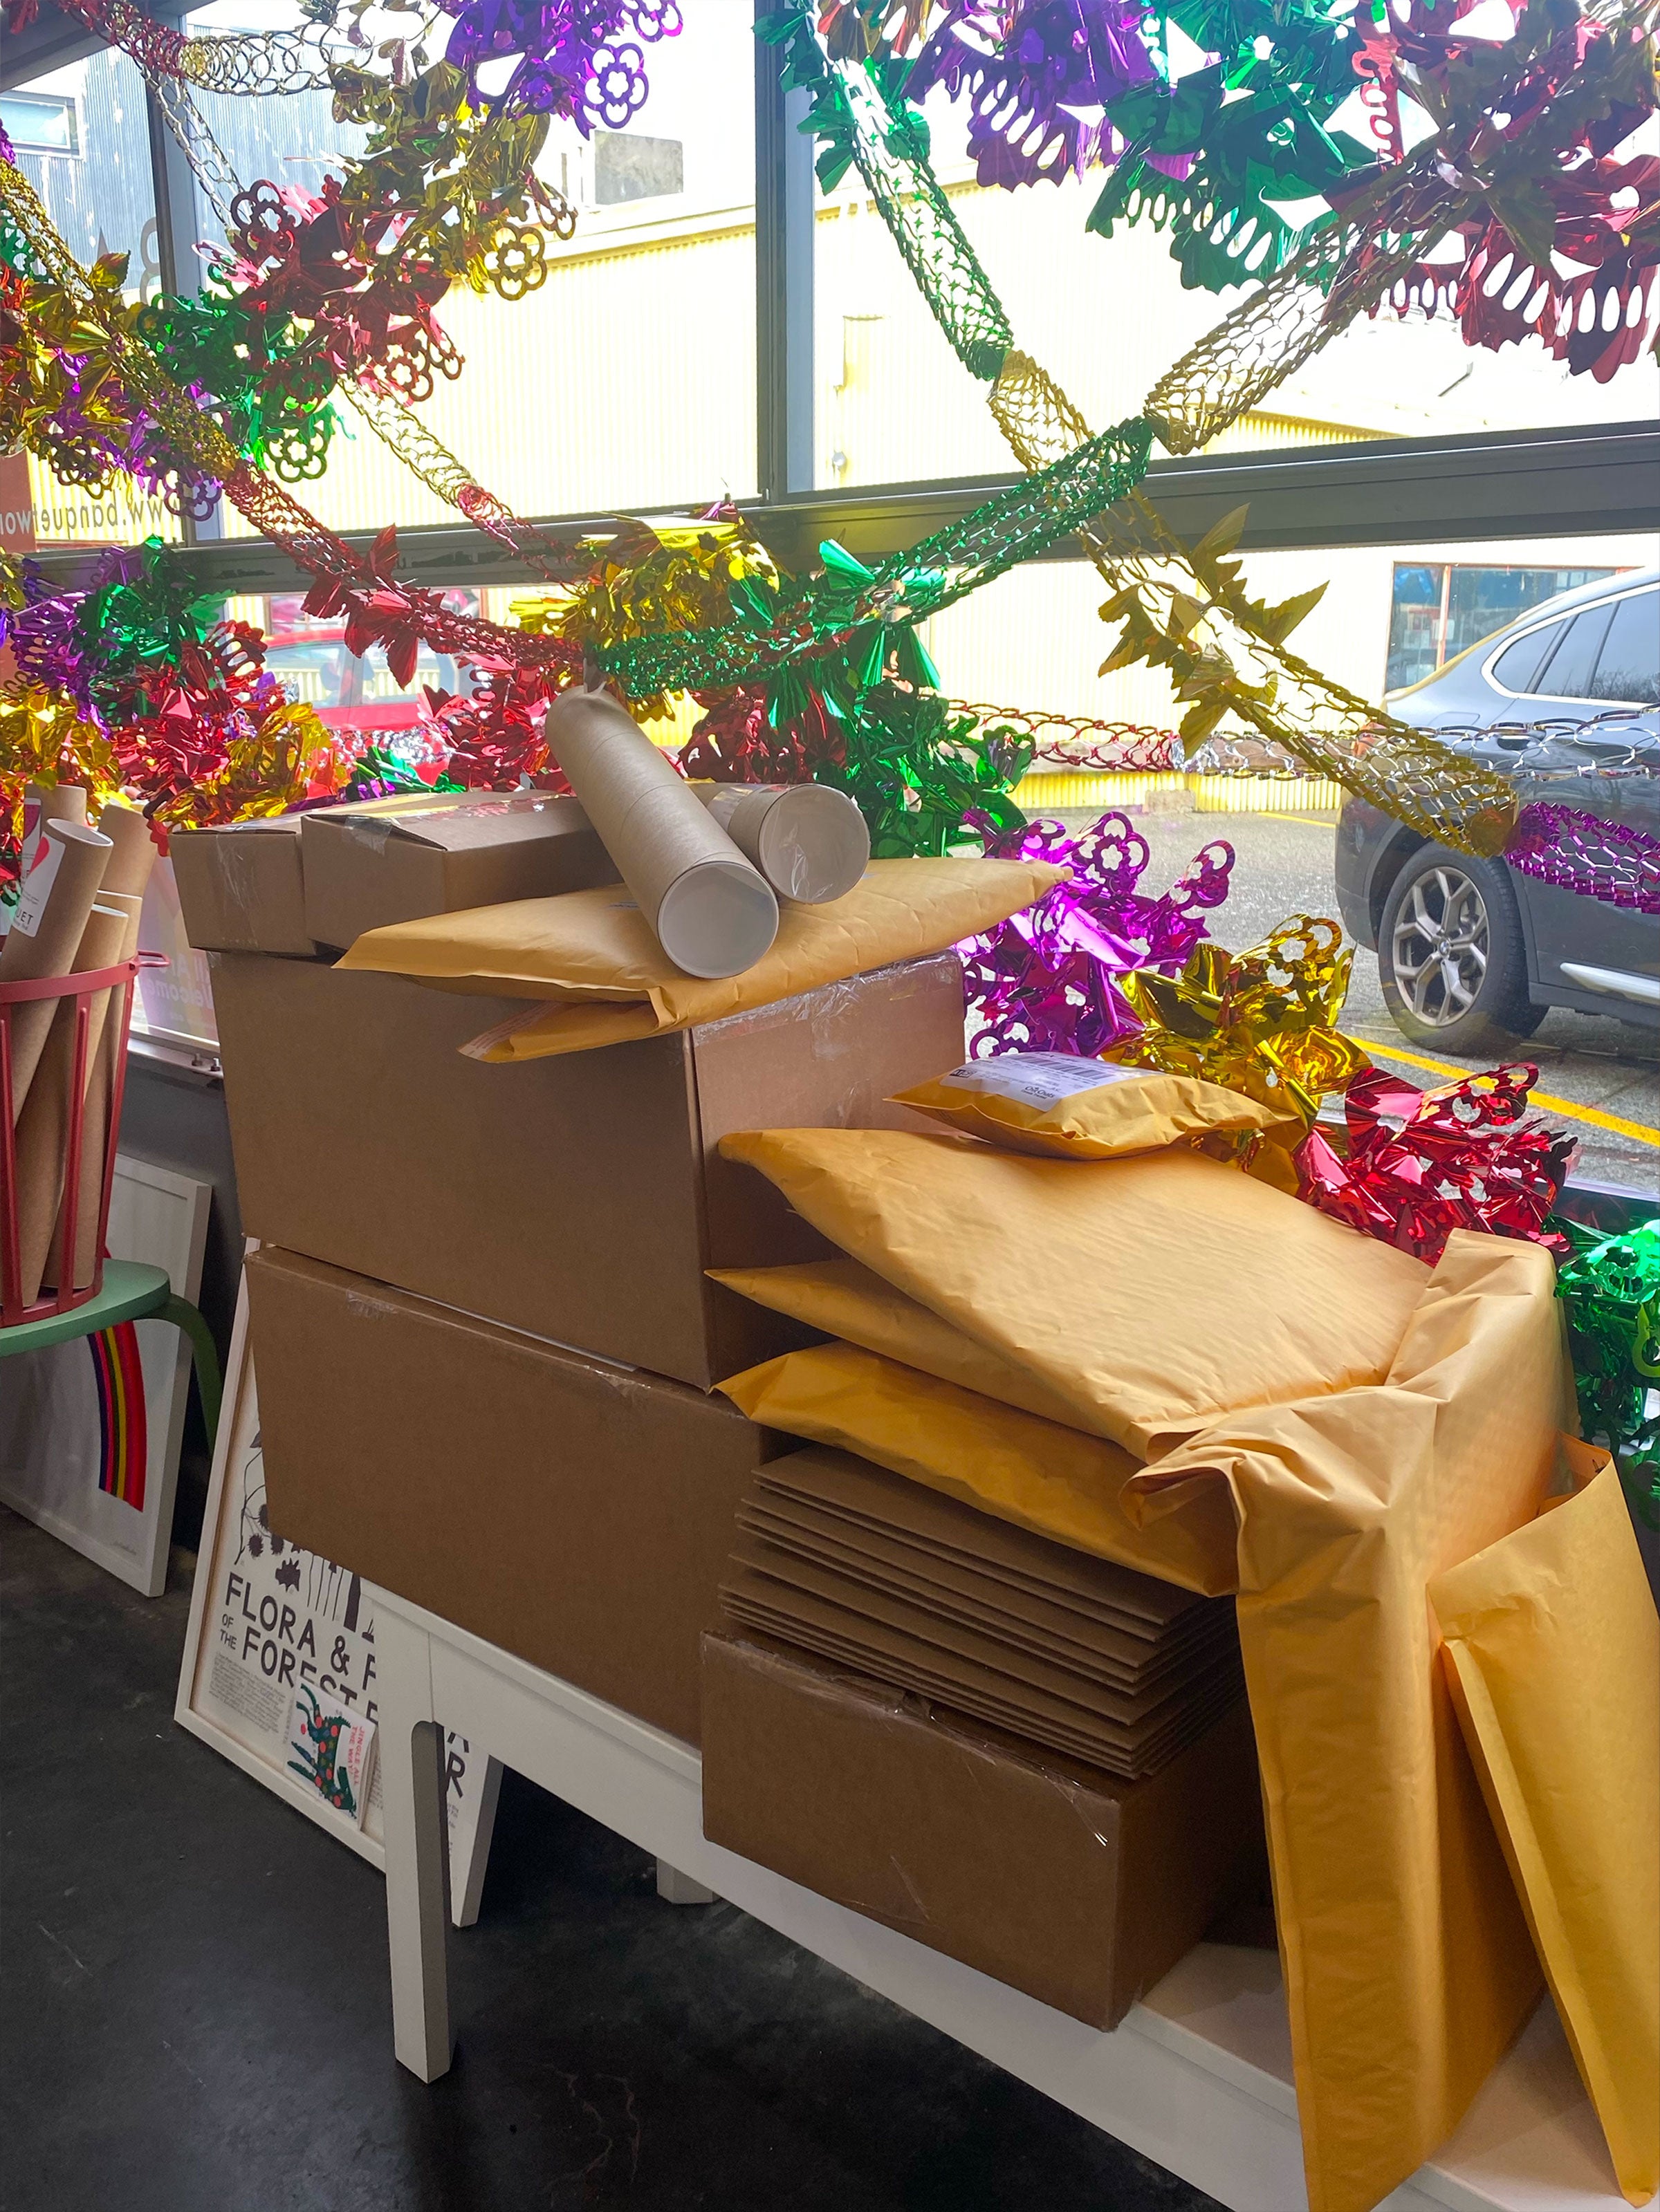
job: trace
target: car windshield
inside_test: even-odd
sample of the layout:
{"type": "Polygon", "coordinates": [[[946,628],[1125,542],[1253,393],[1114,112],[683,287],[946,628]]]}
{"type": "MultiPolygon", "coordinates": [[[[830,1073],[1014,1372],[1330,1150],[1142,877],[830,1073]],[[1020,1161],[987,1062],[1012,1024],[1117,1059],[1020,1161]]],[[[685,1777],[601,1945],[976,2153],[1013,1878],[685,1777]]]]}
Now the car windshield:
{"type": "Polygon", "coordinates": [[[1589,696],[1601,701],[1643,705],[1660,704],[1660,591],[1647,591],[1618,601],[1596,666],[1589,696]]]}

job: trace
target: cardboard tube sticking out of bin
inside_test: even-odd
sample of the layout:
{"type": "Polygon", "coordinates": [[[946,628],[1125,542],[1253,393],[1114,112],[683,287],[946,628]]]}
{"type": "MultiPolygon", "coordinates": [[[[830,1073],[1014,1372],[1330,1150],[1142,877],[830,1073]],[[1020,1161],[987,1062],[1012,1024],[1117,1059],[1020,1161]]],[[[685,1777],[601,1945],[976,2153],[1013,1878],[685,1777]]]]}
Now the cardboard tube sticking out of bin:
{"type": "Polygon", "coordinates": [[[100,890],[100,896],[110,893],[143,897],[157,854],[147,817],[137,810],[115,799],[100,811],[97,825],[100,833],[112,840],[113,849],[107,860],[100,890]]]}
{"type": "Polygon", "coordinates": [[[550,707],[544,727],[549,747],[667,957],[688,975],[721,979],[745,971],[769,950],[777,933],[779,908],[773,890],[623,708],[604,693],[568,690],[550,707]]]}
{"type": "MultiPolygon", "coordinates": [[[[73,1086],[76,1019],[75,1003],[59,1001],[15,1137],[21,1300],[27,1306],[39,1297],[64,1188],[67,1142],[74,1108],[73,1086]]],[[[133,919],[125,901],[100,898],[92,906],[70,972],[82,974],[117,964],[133,919]]],[[[83,1087],[96,1073],[111,991],[104,990],[89,1007],[83,1087]]],[[[84,1179],[78,1167],[76,1189],[82,1190],[84,1179]]],[[[100,1175],[94,1189],[102,1190],[100,1175]]]]}
{"type": "MultiPolygon", "coordinates": [[[[25,877],[11,927],[0,949],[0,982],[39,981],[70,974],[106,864],[113,848],[112,840],[80,823],[54,818],[45,823],[38,856],[25,877]]],[[[20,1117],[58,1006],[51,998],[19,1002],[10,1009],[14,1126],[20,1117]]]]}
{"type": "Polygon", "coordinates": [[[695,781],[689,786],[717,823],[765,878],[778,897],[802,903],[826,903],[842,896],[860,881],[870,858],[869,830],[856,804],[847,793],[821,784],[754,785],[695,781]]]}
{"type": "Polygon", "coordinates": [[[26,867],[29,853],[44,822],[48,819],[66,819],[85,823],[87,795],[84,787],[69,784],[46,786],[31,781],[25,783],[23,793],[23,848],[26,867]]]}
{"type": "MultiPolygon", "coordinates": [[[[121,1043],[118,994],[111,990],[94,1004],[89,1036],[88,1068],[77,1203],[74,1288],[90,1287],[97,1265],[104,1161],[117,1060],[121,1043]]],[[[130,960],[137,950],[143,894],[100,891],[93,914],[95,920],[100,909],[114,907],[125,913],[125,925],[119,950],[105,965],[130,960]]],[[[66,1224],[64,1207],[60,1204],[44,1280],[55,1289],[63,1287],[63,1242],[66,1224]]]]}

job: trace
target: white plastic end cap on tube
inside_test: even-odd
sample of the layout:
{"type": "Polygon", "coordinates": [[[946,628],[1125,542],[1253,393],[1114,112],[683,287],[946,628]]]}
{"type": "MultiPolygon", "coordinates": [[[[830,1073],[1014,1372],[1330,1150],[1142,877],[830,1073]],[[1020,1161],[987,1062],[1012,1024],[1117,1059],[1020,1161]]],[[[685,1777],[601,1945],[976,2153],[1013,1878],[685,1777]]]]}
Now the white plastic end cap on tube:
{"type": "Polygon", "coordinates": [[[860,882],[870,860],[869,830],[855,802],[845,793],[823,785],[805,784],[781,791],[761,822],[757,857],[763,875],[779,895],[801,903],[825,903],[842,897],[860,882]]]}
{"type": "Polygon", "coordinates": [[[769,884],[751,867],[716,860],[701,862],[685,870],[664,892],[655,916],[656,933],[667,957],[684,972],[702,979],[719,980],[739,974],[754,965],[770,948],[780,924],[777,901],[769,884]]]}

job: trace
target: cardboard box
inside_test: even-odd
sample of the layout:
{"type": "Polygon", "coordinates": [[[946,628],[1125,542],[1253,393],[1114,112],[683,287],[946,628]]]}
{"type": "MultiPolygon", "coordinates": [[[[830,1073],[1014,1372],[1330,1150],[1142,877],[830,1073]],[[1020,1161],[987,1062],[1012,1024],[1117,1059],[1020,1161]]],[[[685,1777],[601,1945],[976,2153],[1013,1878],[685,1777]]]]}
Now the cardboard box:
{"type": "Polygon", "coordinates": [[[1249,1711],[1241,1704],[1152,1778],[1126,1784],[781,1646],[742,1632],[703,1638],[703,1830],[710,1839],[1097,2027],[1109,2030],[1194,1945],[1217,1915],[1256,1889],[1263,1856],[1260,1790],[1249,1711]]]}
{"type": "Polygon", "coordinates": [[[173,832],[168,845],[188,943],[199,951],[233,950],[309,957],[319,950],[306,927],[301,860],[300,817],[289,815],[216,828],[173,832]]]}
{"type": "Polygon", "coordinates": [[[269,1516],[272,1530],[685,1740],[699,1740],[699,1632],[715,1618],[715,1592],[733,1543],[736,1506],[768,1439],[723,1400],[593,1360],[293,1255],[265,1249],[249,1255],[247,1274],[269,1516]]]}
{"type": "MultiPolygon", "coordinates": [[[[168,840],[179,905],[189,942],[198,951],[263,951],[290,957],[315,957],[324,950],[310,932],[305,909],[301,832],[307,814],[298,812],[198,830],[173,831],[168,840]]],[[[359,802],[330,810],[343,820],[377,819],[434,806],[432,794],[420,792],[359,802]]]]}
{"type": "Polygon", "coordinates": [[[255,956],[216,954],[212,975],[243,1224],[249,1235],[405,1290],[702,1388],[813,1337],[809,1330],[708,1281],[703,1271],[824,1257],[828,1249],[763,1178],[717,1157],[719,1139],[734,1129],[791,1125],[922,1126],[884,1102],[889,1092],[960,1064],[964,1053],[961,973],[953,954],[903,964],[692,1030],[517,1066],[492,1067],[460,1056],[459,1045],[524,1002],[460,995],[396,978],[255,956]]]}
{"type": "Polygon", "coordinates": [[[433,796],[386,813],[361,808],[319,809],[303,817],[301,840],[307,930],[319,945],[346,948],[367,930],[417,917],[595,887],[617,880],[617,870],[575,800],[528,791],[502,794],[475,793],[459,798],[433,796]]]}

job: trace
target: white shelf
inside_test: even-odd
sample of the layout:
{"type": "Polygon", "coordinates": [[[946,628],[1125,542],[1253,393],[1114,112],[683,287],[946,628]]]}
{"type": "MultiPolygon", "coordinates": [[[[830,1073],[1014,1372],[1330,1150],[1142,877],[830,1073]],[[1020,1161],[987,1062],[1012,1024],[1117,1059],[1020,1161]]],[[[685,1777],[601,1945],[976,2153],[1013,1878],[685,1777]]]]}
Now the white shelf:
{"type": "MultiPolygon", "coordinates": [[[[1200,1945],[1111,2033],[1101,2033],[707,1841],[702,1832],[700,1759],[692,1747],[391,1595],[375,1593],[382,1730],[410,1728],[435,1714],[607,1827],[1239,2212],[1306,2212],[1285,1998],[1274,1954],[1216,1945],[1200,1945]]],[[[1624,2203],[1553,2008],[1547,1999],[1442,2153],[1388,2198],[1378,2212],[1618,2212],[1624,2203]]],[[[429,1929],[423,1951],[411,1939],[416,1910],[409,1884],[400,1900],[389,1881],[399,2055],[429,2078],[448,2062],[444,1997],[429,1929]]],[[[389,1856],[414,1864],[413,1814],[403,1852],[390,1852],[394,1808],[387,1796],[389,1856]]]]}

